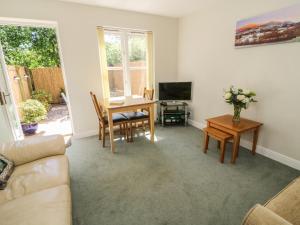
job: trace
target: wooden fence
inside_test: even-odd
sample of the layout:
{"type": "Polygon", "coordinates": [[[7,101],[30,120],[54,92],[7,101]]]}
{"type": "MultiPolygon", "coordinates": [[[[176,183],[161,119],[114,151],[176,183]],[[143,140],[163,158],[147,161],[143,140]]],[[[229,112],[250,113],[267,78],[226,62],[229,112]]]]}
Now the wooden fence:
{"type": "Polygon", "coordinates": [[[31,70],[33,82],[35,87],[35,90],[39,90],[42,89],[50,93],[52,93],[51,94],[53,98],[53,102],[51,103],[60,103],[60,96],[61,90],[65,88],[61,68],[55,67],[51,67],[53,68],[41,68],[33,69],[31,70]]]}
{"type": "Polygon", "coordinates": [[[23,67],[13,66],[7,66],[9,79],[10,81],[13,93],[14,99],[17,105],[22,102],[30,98],[31,96],[32,86],[30,78],[28,75],[28,71],[23,67]]]}

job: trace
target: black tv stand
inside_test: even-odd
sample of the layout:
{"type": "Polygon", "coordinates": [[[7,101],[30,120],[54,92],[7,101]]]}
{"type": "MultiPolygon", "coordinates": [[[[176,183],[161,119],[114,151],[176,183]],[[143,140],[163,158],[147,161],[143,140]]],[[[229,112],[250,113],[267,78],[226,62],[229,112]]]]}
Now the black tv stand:
{"type": "Polygon", "coordinates": [[[179,124],[183,124],[186,126],[187,126],[190,113],[188,111],[188,104],[185,102],[178,101],[175,101],[171,102],[160,102],[160,121],[162,126],[169,125],[179,124]]]}

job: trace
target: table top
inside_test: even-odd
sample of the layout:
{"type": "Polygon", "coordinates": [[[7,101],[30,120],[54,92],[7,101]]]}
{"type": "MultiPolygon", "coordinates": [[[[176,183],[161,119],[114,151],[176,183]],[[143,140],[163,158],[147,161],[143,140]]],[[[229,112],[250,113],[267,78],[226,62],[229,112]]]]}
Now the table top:
{"type": "Polygon", "coordinates": [[[122,97],[115,99],[112,100],[108,98],[103,99],[100,101],[105,109],[114,109],[127,107],[134,106],[145,105],[149,104],[153,104],[157,101],[155,100],[148,100],[142,97],[126,96],[127,97],[122,97]]]}
{"type": "Polygon", "coordinates": [[[251,120],[243,118],[241,118],[239,123],[233,123],[232,120],[233,116],[228,114],[226,115],[224,115],[212,118],[207,119],[206,121],[212,123],[219,125],[231,130],[238,132],[242,132],[256,128],[263,125],[263,123],[258,122],[251,120]]]}

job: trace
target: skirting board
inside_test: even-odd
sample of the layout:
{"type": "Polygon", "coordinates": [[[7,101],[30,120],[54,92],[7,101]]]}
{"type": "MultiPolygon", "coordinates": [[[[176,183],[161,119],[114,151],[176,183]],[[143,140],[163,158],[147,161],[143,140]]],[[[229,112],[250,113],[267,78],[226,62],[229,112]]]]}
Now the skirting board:
{"type": "Polygon", "coordinates": [[[88,137],[97,135],[98,134],[98,130],[92,130],[90,131],[78,133],[74,133],[73,138],[75,139],[79,139],[88,137]]]}
{"type": "Polygon", "coordinates": [[[90,130],[90,131],[78,133],[74,133],[73,138],[76,139],[87,138],[85,137],[95,136],[99,134],[99,130],[90,130]]]}
{"type": "MultiPolygon", "coordinates": [[[[256,152],[266,157],[279,162],[283,164],[298,170],[300,170],[300,161],[289,157],[279,153],[275,151],[259,145],[257,145],[257,147],[256,152]]],[[[189,120],[189,124],[201,130],[206,127],[206,124],[205,123],[201,123],[193,120],[189,120]]],[[[241,138],[240,145],[243,147],[249,150],[252,148],[252,143],[249,141],[242,139],[241,138]]]]}

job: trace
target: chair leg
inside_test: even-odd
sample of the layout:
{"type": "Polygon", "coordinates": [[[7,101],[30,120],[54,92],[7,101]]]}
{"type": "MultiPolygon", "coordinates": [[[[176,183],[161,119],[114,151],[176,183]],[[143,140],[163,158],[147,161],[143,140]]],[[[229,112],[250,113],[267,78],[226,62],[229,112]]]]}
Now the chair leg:
{"type": "Polygon", "coordinates": [[[105,147],[105,126],[103,126],[102,129],[102,146],[105,147]]]}
{"type": "Polygon", "coordinates": [[[219,141],[217,141],[217,146],[219,150],[220,148],[221,142],[219,141]]]}
{"type": "Polygon", "coordinates": [[[204,139],[204,153],[208,153],[207,152],[209,141],[209,137],[207,132],[205,132],[204,139]]]}
{"type": "Polygon", "coordinates": [[[119,130],[121,136],[123,133],[123,128],[122,124],[119,125],[119,130]]]}
{"type": "Polygon", "coordinates": [[[129,135],[128,128],[128,123],[126,122],[124,123],[125,129],[124,127],[125,131],[125,137],[127,142],[129,142],[129,137],[128,133],[129,135]]]}
{"type": "Polygon", "coordinates": [[[151,129],[150,117],[148,120],[148,125],[150,131],[151,129]]]}
{"type": "Polygon", "coordinates": [[[130,122],[130,142],[133,142],[133,129],[132,122],[130,122]]]}
{"type": "Polygon", "coordinates": [[[103,139],[102,138],[102,127],[100,122],[99,124],[99,140],[103,139]]]}
{"type": "Polygon", "coordinates": [[[221,151],[220,162],[223,163],[224,163],[225,151],[226,145],[226,141],[222,141],[221,144],[220,149],[221,147],[221,151]]]}
{"type": "Polygon", "coordinates": [[[124,128],[125,130],[124,123],[123,123],[121,124],[120,125],[120,135],[124,135],[125,137],[125,132],[124,128]]]}

